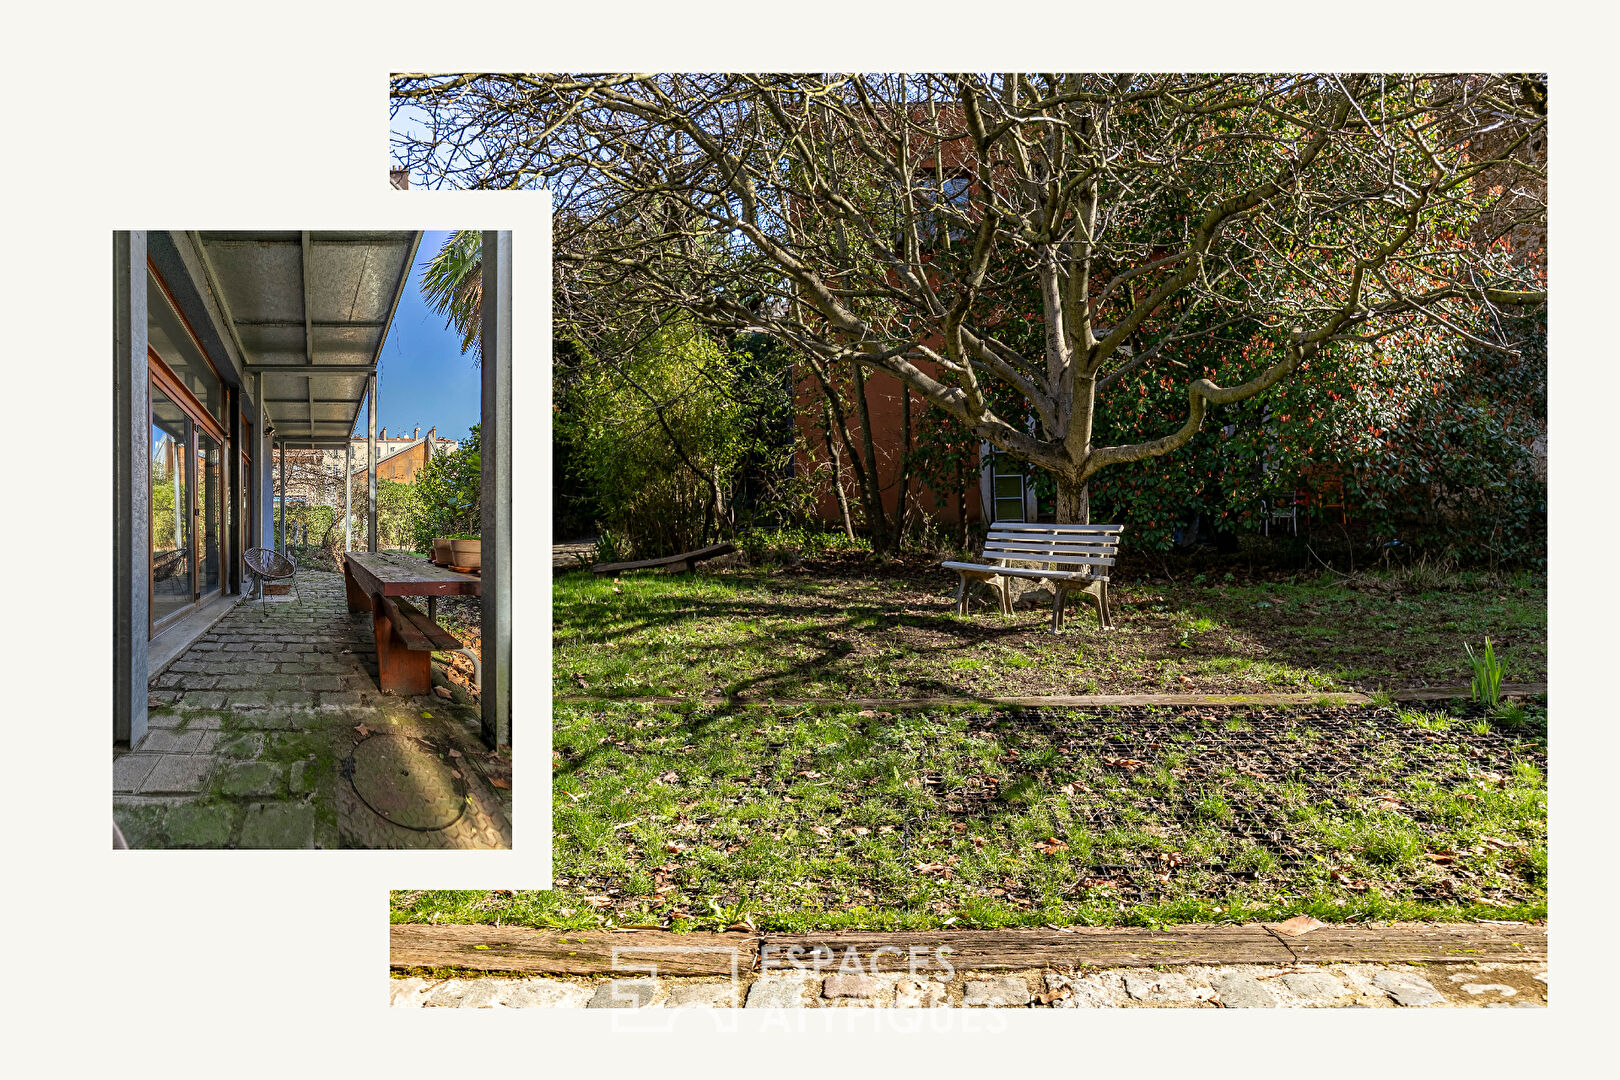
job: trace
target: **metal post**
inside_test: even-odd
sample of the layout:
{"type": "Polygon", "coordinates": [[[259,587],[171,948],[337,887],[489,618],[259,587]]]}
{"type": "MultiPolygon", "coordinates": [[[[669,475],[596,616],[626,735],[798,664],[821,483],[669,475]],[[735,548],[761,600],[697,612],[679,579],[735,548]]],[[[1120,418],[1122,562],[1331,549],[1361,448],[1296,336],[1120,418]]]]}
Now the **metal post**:
{"type": "Polygon", "coordinates": [[[351,478],[352,472],[352,438],[345,445],[345,450],[343,508],[343,542],[342,549],[345,553],[350,549],[352,488],[351,478]]]}
{"type": "Polygon", "coordinates": [[[376,428],[377,408],[377,384],[376,375],[374,371],[368,378],[367,398],[368,402],[368,498],[367,502],[368,518],[368,528],[367,551],[374,553],[378,550],[376,510],[377,482],[376,428]]]}
{"type": "Polygon", "coordinates": [[[241,588],[241,557],[246,548],[244,541],[246,523],[242,518],[242,508],[245,504],[243,485],[246,479],[240,466],[243,443],[242,404],[240,388],[226,388],[227,414],[227,444],[223,452],[222,473],[224,477],[228,511],[224,517],[230,524],[226,531],[225,542],[225,562],[226,592],[237,595],[241,588]]]}
{"type": "Polygon", "coordinates": [[[269,528],[273,524],[272,511],[272,490],[270,482],[270,455],[267,448],[270,444],[268,433],[268,413],[264,404],[263,375],[258,373],[254,377],[254,401],[255,405],[254,444],[251,452],[255,478],[256,512],[254,516],[254,533],[250,547],[264,547],[269,528]]]}
{"type": "Polygon", "coordinates": [[[481,627],[483,659],[481,685],[481,731],[484,742],[491,747],[511,745],[512,589],[512,471],[511,467],[512,287],[512,232],[486,231],[482,233],[481,410],[481,627]]]}
{"type": "Polygon", "coordinates": [[[150,440],[146,278],[147,234],[143,231],[122,231],[113,233],[113,266],[114,504],[114,636],[113,740],[135,744],[146,735],[148,720],[149,511],[148,500],[150,440]]]}
{"type": "Polygon", "coordinates": [[[287,454],[286,440],[284,438],[279,441],[279,456],[278,454],[280,508],[278,530],[278,550],[286,553],[286,528],[287,506],[286,494],[287,454]]]}

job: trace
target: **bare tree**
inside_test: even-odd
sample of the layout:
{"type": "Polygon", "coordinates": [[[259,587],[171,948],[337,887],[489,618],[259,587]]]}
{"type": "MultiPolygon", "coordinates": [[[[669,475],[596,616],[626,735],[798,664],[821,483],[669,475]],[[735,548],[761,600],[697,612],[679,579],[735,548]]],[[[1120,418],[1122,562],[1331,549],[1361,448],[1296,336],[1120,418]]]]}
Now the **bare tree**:
{"type": "MultiPolygon", "coordinates": [[[[1059,521],[1087,521],[1086,480],[1105,467],[1174,452],[1198,432],[1206,413],[1333,362],[1336,345],[1424,327],[1511,354],[1494,309],[1545,302],[1537,265],[1514,259],[1505,238],[1545,221],[1544,138],[1547,88],[1543,76],[919,74],[833,75],[472,74],[396,74],[391,107],[412,120],[395,137],[395,157],[431,186],[503,188],[549,185],[557,202],[556,258],[561,306],[589,297],[576,321],[620,319],[628,309],[685,312],[713,329],[763,332],[789,344],[825,387],[854,371],[856,409],[865,406],[859,372],[885,372],[995,446],[1055,474],[1059,521]],[[1119,446],[1094,443],[1099,392],[1144,367],[1186,385],[1185,422],[1158,438],[1119,446]],[[1179,348],[1237,327],[1246,335],[1247,378],[1226,387],[1176,361],[1179,348]]],[[[878,496],[875,477],[857,476],[871,525],[878,496]]],[[[855,473],[865,464],[835,407],[855,473]]]]}

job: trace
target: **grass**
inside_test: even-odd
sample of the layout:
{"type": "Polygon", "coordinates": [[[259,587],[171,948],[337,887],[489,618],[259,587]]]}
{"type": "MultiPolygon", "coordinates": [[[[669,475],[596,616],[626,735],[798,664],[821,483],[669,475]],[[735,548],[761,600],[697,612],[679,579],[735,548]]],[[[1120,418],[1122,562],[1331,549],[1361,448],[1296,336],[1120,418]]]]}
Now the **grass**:
{"type": "Polygon", "coordinates": [[[390,900],[393,921],[501,922],[565,929],[613,926],[875,929],[1248,921],[1308,913],[1324,920],[1546,918],[1546,706],[1515,701],[1500,709],[1398,708],[1381,689],[1372,707],[1138,709],[1013,712],[951,705],[891,712],[861,707],[850,699],[1192,691],[1234,694],[1466,683],[1461,641],[1493,636],[1516,683],[1546,680],[1546,591],[1540,578],[1456,574],[1120,580],[1112,593],[1118,630],[1098,633],[1083,611],[1064,635],[1049,635],[1045,610],[954,616],[954,576],[920,557],[877,563],[850,553],[810,558],[795,566],[604,580],[568,573],[554,579],[554,669],[558,695],[595,700],[554,707],[554,890],[541,892],[401,891],[390,900]],[[741,699],[812,698],[814,707],[744,707],[741,699]],[[675,707],[625,699],[689,698],[675,707]]]}
{"type": "Polygon", "coordinates": [[[1536,919],[1546,914],[1545,710],[1532,704],[1520,724],[1367,708],[996,712],[973,708],[883,713],[849,709],[719,709],[615,704],[557,709],[554,728],[554,890],[546,893],[401,892],[393,895],[395,921],[504,922],[569,929],[606,925],[709,929],[744,923],[759,929],[986,927],[1271,919],[1307,911],[1324,919],[1536,919]]]}
{"type": "Polygon", "coordinates": [[[986,604],[966,620],[954,615],[955,575],[918,556],[879,564],[858,553],[811,558],[795,567],[728,570],[691,576],[639,572],[613,582],[580,573],[561,574],[554,582],[554,667],[558,694],[606,698],[728,696],[793,698],[1033,696],[1047,694],[1186,692],[1232,693],[1303,692],[1465,684],[1471,674],[1461,642],[1492,636],[1514,682],[1545,682],[1547,609],[1544,580],[1536,576],[1366,574],[1354,580],[1296,575],[1212,581],[1124,578],[1112,590],[1118,630],[1099,633],[1088,610],[1074,615],[1062,636],[1048,633],[1049,609],[1022,609],[1006,620],[986,604]]]}

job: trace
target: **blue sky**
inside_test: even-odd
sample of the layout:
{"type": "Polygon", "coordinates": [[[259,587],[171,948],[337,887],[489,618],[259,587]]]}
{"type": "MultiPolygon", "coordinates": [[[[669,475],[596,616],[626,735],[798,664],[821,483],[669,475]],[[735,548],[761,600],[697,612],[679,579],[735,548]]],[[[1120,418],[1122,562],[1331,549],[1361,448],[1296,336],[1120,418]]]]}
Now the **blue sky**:
{"type": "MultiPolygon", "coordinates": [[[[422,270],[450,234],[445,231],[427,231],[420,244],[410,282],[402,296],[383,351],[378,373],[378,430],[386,428],[391,435],[408,434],[419,425],[424,433],[436,425],[440,436],[461,439],[480,418],[481,375],[474,361],[476,350],[462,355],[458,334],[446,328],[444,318],[434,313],[423,299],[420,286],[422,270]]],[[[362,407],[355,433],[365,435],[366,410],[362,407]]]]}

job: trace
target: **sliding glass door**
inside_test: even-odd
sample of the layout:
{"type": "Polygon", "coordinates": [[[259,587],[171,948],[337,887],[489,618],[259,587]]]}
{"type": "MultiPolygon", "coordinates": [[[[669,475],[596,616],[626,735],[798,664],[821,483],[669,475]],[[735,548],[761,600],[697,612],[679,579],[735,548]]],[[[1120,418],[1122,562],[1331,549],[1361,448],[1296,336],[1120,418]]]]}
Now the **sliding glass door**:
{"type": "Polygon", "coordinates": [[[224,492],[223,449],[220,441],[207,433],[198,431],[196,458],[197,500],[200,535],[198,573],[198,597],[219,593],[224,589],[222,583],[224,532],[224,510],[227,505],[224,492]]]}
{"type": "Polygon", "coordinates": [[[225,457],[226,445],[222,432],[155,356],[150,357],[153,374],[151,386],[151,442],[149,466],[150,548],[150,631],[154,636],[201,602],[226,591],[226,514],[230,506],[226,490],[225,457]]]}
{"type": "Polygon", "coordinates": [[[220,377],[166,286],[148,266],[148,353],[151,393],[149,482],[150,534],[150,583],[149,632],[154,636],[203,602],[228,590],[226,514],[232,509],[227,490],[226,392],[220,377]]]}
{"type": "Polygon", "coordinates": [[[152,390],[151,455],[150,463],[151,577],[150,624],[154,629],[179,612],[190,607],[197,600],[193,580],[194,546],[192,538],[193,522],[188,446],[191,423],[183,410],[154,386],[152,390]]]}

